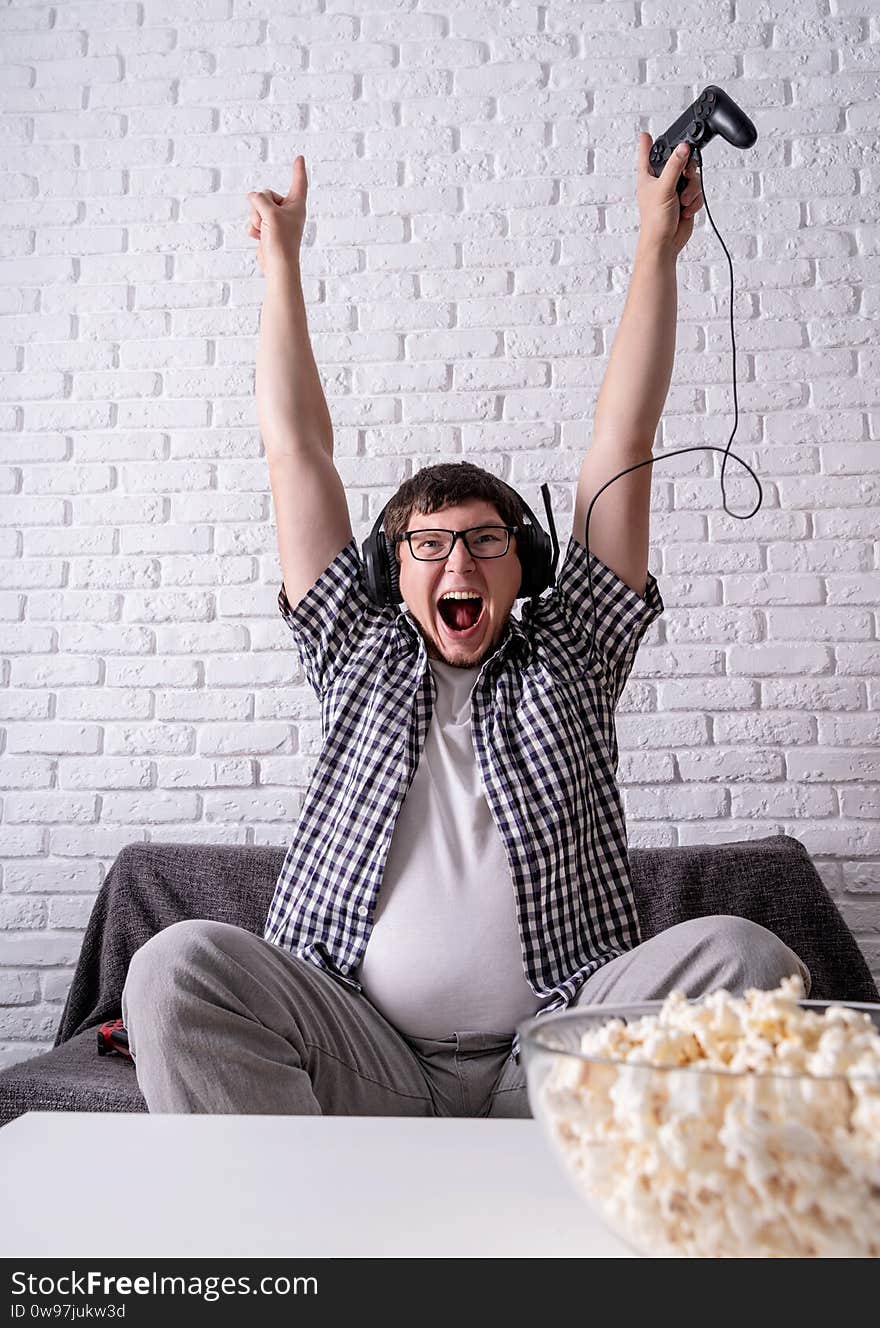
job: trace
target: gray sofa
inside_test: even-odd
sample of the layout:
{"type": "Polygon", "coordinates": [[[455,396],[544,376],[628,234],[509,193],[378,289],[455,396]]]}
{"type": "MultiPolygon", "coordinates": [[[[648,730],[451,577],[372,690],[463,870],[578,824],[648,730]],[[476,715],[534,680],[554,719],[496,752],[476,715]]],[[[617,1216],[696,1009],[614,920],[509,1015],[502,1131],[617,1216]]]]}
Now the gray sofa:
{"type": "MultiPolygon", "coordinates": [[[[103,1022],[121,1017],[121,994],[132,955],[156,932],[184,918],[210,918],[236,924],[261,935],[274,887],[285,856],[284,848],[146,843],[132,843],[119,853],[98,893],[52,1050],[0,1072],[0,1126],[31,1110],[146,1112],[132,1061],[117,1055],[98,1055],[96,1028],[103,1022]]],[[[783,835],[722,845],[630,850],[631,875],[644,939],[686,919],[713,914],[731,914],[752,919],[775,933],[803,959],[813,976],[810,999],[879,1002],[880,996],[857,944],[821,880],[802,844],[793,837],[783,835]]]]}

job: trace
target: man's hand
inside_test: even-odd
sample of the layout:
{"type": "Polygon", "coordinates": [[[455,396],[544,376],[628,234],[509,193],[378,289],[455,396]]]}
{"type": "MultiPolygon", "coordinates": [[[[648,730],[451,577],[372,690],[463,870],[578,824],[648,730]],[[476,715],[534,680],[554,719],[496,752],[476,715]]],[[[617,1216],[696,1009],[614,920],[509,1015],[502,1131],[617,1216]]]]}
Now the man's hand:
{"type": "Polygon", "coordinates": [[[677,256],[692,234],[695,215],[703,205],[703,196],[694,158],[683,168],[683,156],[676,151],[669,157],[660,176],[655,177],[649,165],[649,154],[653,141],[649,133],[640,132],[638,148],[637,197],[640,215],[640,243],[677,256]],[[684,168],[688,182],[680,201],[675,187],[684,168]]]}
{"type": "Polygon", "coordinates": [[[308,185],[304,157],[299,155],[294,161],[291,185],[286,198],[271,190],[247,193],[251,208],[247,234],[259,239],[257,261],[264,275],[279,266],[288,269],[299,264],[299,252],[306,219],[306,201],[308,185]]]}

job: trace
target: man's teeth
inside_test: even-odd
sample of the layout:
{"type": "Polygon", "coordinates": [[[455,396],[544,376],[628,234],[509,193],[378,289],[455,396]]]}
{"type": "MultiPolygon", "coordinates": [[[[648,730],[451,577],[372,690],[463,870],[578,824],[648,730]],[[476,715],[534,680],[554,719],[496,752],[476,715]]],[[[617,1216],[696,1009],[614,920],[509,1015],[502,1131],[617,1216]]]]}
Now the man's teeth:
{"type": "Polygon", "coordinates": [[[474,592],[448,592],[441,596],[441,602],[445,600],[452,599],[464,600],[481,599],[481,597],[474,592]]]}

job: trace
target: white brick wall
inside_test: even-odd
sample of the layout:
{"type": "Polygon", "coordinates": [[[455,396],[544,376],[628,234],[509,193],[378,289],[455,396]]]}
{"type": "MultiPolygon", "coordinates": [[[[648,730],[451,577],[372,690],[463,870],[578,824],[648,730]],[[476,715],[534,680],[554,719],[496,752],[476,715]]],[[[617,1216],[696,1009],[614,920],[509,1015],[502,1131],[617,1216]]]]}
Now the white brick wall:
{"type": "MultiPolygon", "coordinates": [[[[636,131],[661,132],[707,82],[725,85],[755,120],[760,140],[747,155],[719,143],[706,152],[705,194],[734,262],[739,424],[733,447],[760,475],[764,506],[749,523],[723,512],[720,453],[688,454],[655,466],[651,564],[668,607],[646,638],[620,708],[621,773],[632,846],[672,845],[790,834],[803,841],[880,976],[880,654],[878,650],[878,227],[875,148],[880,22],[871,0],[769,0],[507,4],[451,0],[422,9],[396,0],[193,0],[183,9],[169,0],[13,3],[0,6],[0,428],[4,432],[0,483],[0,1066],[50,1047],[95,895],[118,850],[136,839],[287,845],[320,743],[319,713],[275,604],[280,577],[268,480],[255,418],[254,363],[263,283],[246,230],[247,190],[288,187],[293,157],[303,151],[311,179],[303,270],[314,346],[336,429],[336,454],[359,541],[402,479],[426,463],[466,457],[508,478],[544,520],[539,485],[549,480],[563,550],[596,397],[624,302],[638,222],[635,192],[636,131]]],[[[677,358],[655,453],[703,443],[725,448],[733,425],[728,263],[703,211],[680,263],[677,358]]],[[[725,474],[728,507],[743,513],[755,504],[754,484],[730,461],[725,474]]]]}

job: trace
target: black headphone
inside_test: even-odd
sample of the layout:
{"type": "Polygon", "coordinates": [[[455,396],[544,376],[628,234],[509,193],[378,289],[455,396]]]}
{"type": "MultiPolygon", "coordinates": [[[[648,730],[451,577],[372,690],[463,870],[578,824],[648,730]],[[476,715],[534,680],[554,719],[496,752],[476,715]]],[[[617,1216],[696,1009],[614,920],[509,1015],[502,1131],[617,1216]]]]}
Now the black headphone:
{"type": "MultiPolygon", "coordinates": [[[[551,537],[543,530],[529,506],[504,480],[498,480],[519,502],[532,523],[515,527],[517,554],[522,567],[522,583],[516,598],[536,598],[546,589],[555,585],[555,574],[559,553],[559,546],[546,483],[541,486],[551,537]]],[[[362,545],[365,587],[370,600],[381,606],[392,606],[403,601],[399,585],[399,568],[393,543],[380,529],[388,503],[378,516],[370,534],[362,545]]]]}

